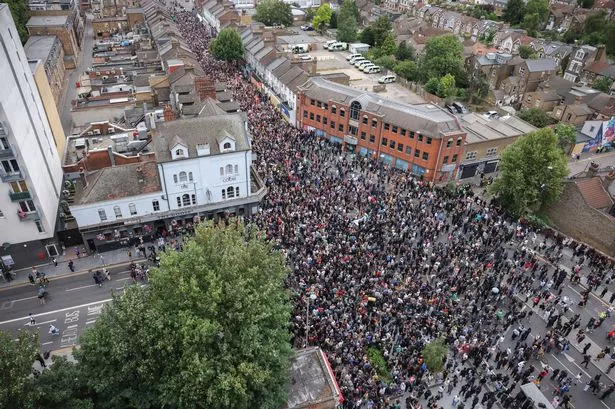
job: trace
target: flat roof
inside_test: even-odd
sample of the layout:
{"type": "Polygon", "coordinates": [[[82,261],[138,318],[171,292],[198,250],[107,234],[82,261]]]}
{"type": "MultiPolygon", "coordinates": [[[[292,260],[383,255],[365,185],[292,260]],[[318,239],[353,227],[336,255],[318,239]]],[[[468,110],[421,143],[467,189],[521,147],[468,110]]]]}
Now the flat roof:
{"type": "Polygon", "coordinates": [[[26,55],[28,59],[37,60],[41,60],[46,61],[48,57],[51,52],[52,48],[57,40],[56,36],[51,35],[49,36],[30,36],[28,40],[24,46],[24,50],[26,55]]]}
{"type": "Polygon", "coordinates": [[[315,407],[324,408],[334,408],[343,398],[327,359],[321,348],[313,347],[297,351],[291,359],[291,373],[292,379],[289,391],[287,404],[283,406],[283,409],[295,409],[315,407]]]}
{"type": "Polygon", "coordinates": [[[29,21],[27,22],[26,27],[51,26],[55,26],[68,24],[69,16],[65,15],[60,15],[58,16],[35,16],[31,17],[29,21]]]}
{"type": "Polygon", "coordinates": [[[524,135],[537,130],[537,128],[526,122],[514,116],[509,115],[495,119],[488,119],[478,113],[470,113],[459,116],[460,123],[467,133],[466,141],[466,145],[492,140],[496,140],[524,135]]]}

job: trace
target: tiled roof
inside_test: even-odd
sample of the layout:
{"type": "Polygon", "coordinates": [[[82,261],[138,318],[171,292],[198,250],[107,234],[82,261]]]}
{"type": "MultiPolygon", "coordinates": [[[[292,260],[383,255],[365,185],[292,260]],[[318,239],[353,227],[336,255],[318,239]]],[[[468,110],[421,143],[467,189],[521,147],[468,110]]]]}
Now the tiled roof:
{"type": "Polygon", "coordinates": [[[605,189],[599,177],[592,177],[594,178],[582,179],[575,182],[577,186],[587,204],[593,208],[598,209],[608,208],[613,205],[613,200],[605,189]]]}

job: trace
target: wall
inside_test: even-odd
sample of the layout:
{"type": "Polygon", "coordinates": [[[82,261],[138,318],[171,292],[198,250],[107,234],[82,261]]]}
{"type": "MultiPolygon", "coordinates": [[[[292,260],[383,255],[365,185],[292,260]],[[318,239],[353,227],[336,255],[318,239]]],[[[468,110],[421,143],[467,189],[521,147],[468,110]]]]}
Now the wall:
{"type": "Polygon", "coordinates": [[[556,228],[565,234],[594,247],[612,257],[615,256],[615,219],[612,217],[590,207],[586,203],[574,182],[567,182],[563,193],[559,200],[547,209],[547,214],[556,228]]]}
{"type": "Polygon", "coordinates": [[[53,94],[47,80],[43,65],[39,63],[37,66],[36,71],[33,73],[35,82],[39,91],[43,105],[53,136],[58,154],[60,157],[63,155],[65,146],[65,134],[61,122],[53,94]]]}
{"type": "Polygon", "coordinates": [[[68,56],[72,56],[75,62],[78,63],[79,57],[79,47],[77,41],[76,35],[71,25],[66,26],[57,26],[35,27],[28,27],[28,31],[30,35],[56,35],[62,43],[65,55],[68,56]]]}
{"type": "MultiPolygon", "coordinates": [[[[65,173],[79,172],[80,167],[93,171],[113,166],[112,165],[107,149],[104,150],[93,150],[89,151],[86,159],[81,159],[79,162],[69,165],[62,166],[65,173]]],[[[126,156],[115,152],[113,153],[115,165],[119,166],[134,163],[152,161],[155,157],[155,153],[148,153],[135,156],[126,156]]]]}

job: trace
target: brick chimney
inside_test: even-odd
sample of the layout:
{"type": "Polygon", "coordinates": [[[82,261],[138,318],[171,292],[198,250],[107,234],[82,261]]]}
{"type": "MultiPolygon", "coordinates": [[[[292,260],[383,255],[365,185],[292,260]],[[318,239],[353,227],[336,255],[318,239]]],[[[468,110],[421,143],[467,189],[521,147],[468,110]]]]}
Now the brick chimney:
{"type": "Polygon", "coordinates": [[[172,121],[177,118],[176,117],[174,112],[170,105],[166,105],[163,112],[164,120],[168,122],[168,121],[172,121]]]}
{"type": "Polygon", "coordinates": [[[207,77],[201,76],[195,78],[194,82],[194,86],[199,96],[201,102],[207,98],[211,98],[215,100],[216,98],[216,93],[214,81],[207,77]]]}

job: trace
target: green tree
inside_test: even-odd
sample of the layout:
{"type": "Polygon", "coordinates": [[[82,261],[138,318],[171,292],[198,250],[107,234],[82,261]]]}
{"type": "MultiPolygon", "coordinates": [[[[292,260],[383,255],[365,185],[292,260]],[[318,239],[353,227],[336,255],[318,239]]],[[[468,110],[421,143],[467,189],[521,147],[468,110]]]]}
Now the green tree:
{"type": "Polygon", "coordinates": [[[540,24],[545,24],[549,16],[549,0],[528,0],[526,4],[525,10],[526,14],[537,14],[540,24]]]}
{"type": "Polygon", "coordinates": [[[54,356],[51,370],[45,370],[37,377],[31,380],[31,388],[34,393],[36,404],[32,407],[43,408],[84,409],[92,409],[94,404],[91,398],[83,375],[80,371],[78,365],[69,361],[64,357],[54,356]]]}
{"type": "Polygon", "coordinates": [[[509,0],[503,10],[502,19],[510,24],[515,25],[521,23],[526,12],[526,6],[524,0],[509,0]]]}
{"type": "Polygon", "coordinates": [[[429,93],[436,95],[439,93],[439,89],[440,83],[438,78],[434,77],[431,77],[425,84],[424,89],[429,93]]]}
{"type": "Polygon", "coordinates": [[[381,67],[384,67],[392,71],[396,64],[396,62],[394,58],[385,55],[378,58],[374,60],[375,64],[381,67]]]}
{"type": "Polygon", "coordinates": [[[463,70],[463,57],[462,59],[463,46],[455,35],[443,35],[441,36],[433,37],[428,40],[425,47],[421,64],[422,73],[425,80],[434,77],[438,79],[447,74],[451,74],[458,80],[463,70]]]}
{"type": "Polygon", "coordinates": [[[334,29],[338,28],[337,27],[338,16],[338,12],[337,11],[333,11],[329,24],[330,27],[334,29]]]}
{"type": "Polygon", "coordinates": [[[557,138],[560,147],[564,153],[568,154],[572,146],[576,143],[576,139],[577,131],[575,126],[568,124],[562,123],[558,123],[555,129],[555,134],[557,138]]]}
{"type": "Polygon", "coordinates": [[[393,71],[399,76],[409,81],[416,82],[420,80],[420,76],[419,69],[416,63],[412,61],[402,61],[395,65],[393,71]]]}
{"type": "Polygon", "coordinates": [[[8,0],[4,2],[7,3],[19,35],[22,44],[26,43],[29,36],[26,26],[27,23],[30,18],[30,10],[28,6],[28,1],[24,0],[8,0]]]}
{"type": "Polygon", "coordinates": [[[555,123],[555,120],[549,116],[546,112],[538,108],[530,108],[519,111],[518,117],[527,122],[538,128],[542,128],[555,123]]]}
{"type": "Polygon", "coordinates": [[[443,338],[439,338],[427,344],[423,347],[422,354],[425,363],[430,372],[435,373],[439,373],[442,369],[448,352],[448,348],[443,338]]]}
{"type": "Polygon", "coordinates": [[[543,24],[538,13],[528,13],[523,17],[522,27],[527,30],[528,34],[531,36],[536,36],[537,32],[543,24]]]}
{"type": "Polygon", "coordinates": [[[394,36],[390,33],[384,40],[379,47],[382,55],[386,56],[390,56],[395,54],[397,50],[397,46],[395,42],[394,36]]]}
{"type": "Polygon", "coordinates": [[[543,205],[547,205],[558,199],[563,189],[564,179],[568,175],[567,157],[560,147],[556,136],[552,129],[544,128],[523,136],[510,146],[502,153],[499,168],[499,176],[490,187],[491,191],[506,208],[517,217],[539,210],[543,205]]]}
{"type": "Polygon", "coordinates": [[[331,7],[328,3],[322,3],[317,10],[315,15],[312,21],[312,25],[315,30],[322,32],[330,22],[333,14],[333,11],[331,7]]]}
{"type": "Polygon", "coordinates": [[[520,45],[518,49],[519,53],[519,56],[524,59],[534,59],[538,58],[538,56],[532,47],[527,45],[520,45]]]}
{"type": "Polygon", "coordinates": [[[344,1],[340,9],[338,20],[338,26],[336,38],[339,41],[348,43],[354,41],[357,37],[357,29],[358,25],[357,21],[358,11],[356,4],[353,0],[344,0],[344,1]]]}
{"type": "Polygon", "coordinates": [[[220,228],[210,225],[199,225],[193,239],[187,240],[181,253],[171,251],[163,254],[160,267],[152,271],[149,288],[131,286],[107,308],[94,325],[81,338],[81,348],[74,353],[90,386],[97,398],[97,408],[173,408],[244,409],[253,408],[276,409],[286,402],[289,382],[290,334],[289,324],[291,310],[283,283],[287,270],[283,257],[253,231],[232,223],[230,227],[220,228]]]}
{"type": "Polygon", "coordinates": [[[266,25],[267,26],[281,25],[287,27],[292,26],[293,18],[290,4],[287,4],[280,0],[263,0],[256,6],[256,12],[253,19],[266,25]]]}
{"type": "Polygon", "coordinates": [[[389,35],[391,35],[392,26],[391,22],[387,16],[379,16],[375,22],[370,25],[372,31],[374,35],[374,46],[379,47],[382,45],[389,35]]]}
{"type": "Polygon", "coordinates": [[[38,351],[38,341],[36,336],[24,331],[20,331],[16,341],[13,341],[13,337],[6,333],[0,331],[0,408],[26,409],[32,407],[34,399],[33,391],[30,386],[30,381],[29,377],[33,371],[33,364],[38,351]]]}
{"type": "Polygon", "coordinates": [[[395,52],[395,56],[398,61],[413,60],[415,59],[415,52],[414,48],[410,45],[407,44],[405,40],[401,41],[397,47],[397,51],[395,52]]]}
{"type": "Polygon", "coordinates": [[[455,96],[457,92],[455,85],[455,78],[450,74],[446,74],[445,76],[441,77],[439,81],[438,92],[438,96],[448,100],[455,96]]]}
{"type": "Polygon", "coordinates": [[[212,54],[217,60],[229,61],[233,61],[243,58],[244,50],[242,41],[238,31],[234,28],[226,28],[221,30],[216,38],[211,41],[209,47],[212,54]]]}
{"type": "Polygon", "coordinates": [[[605,93],[610,93],[611,86],[614,82],[613,79],[606,77],[599,77],[599,78],[595,80],[592,84],[592,88],[605,93]]]}
{"type": "Polygon", "coordinates": [[[360,37],[360,41],[363,43],[371,45],[369,46],[374,46],[375,42],[375,38],[374,33],[371,27],[370,28],[369,26],[364,28],[361,32],[360,37]]]}

